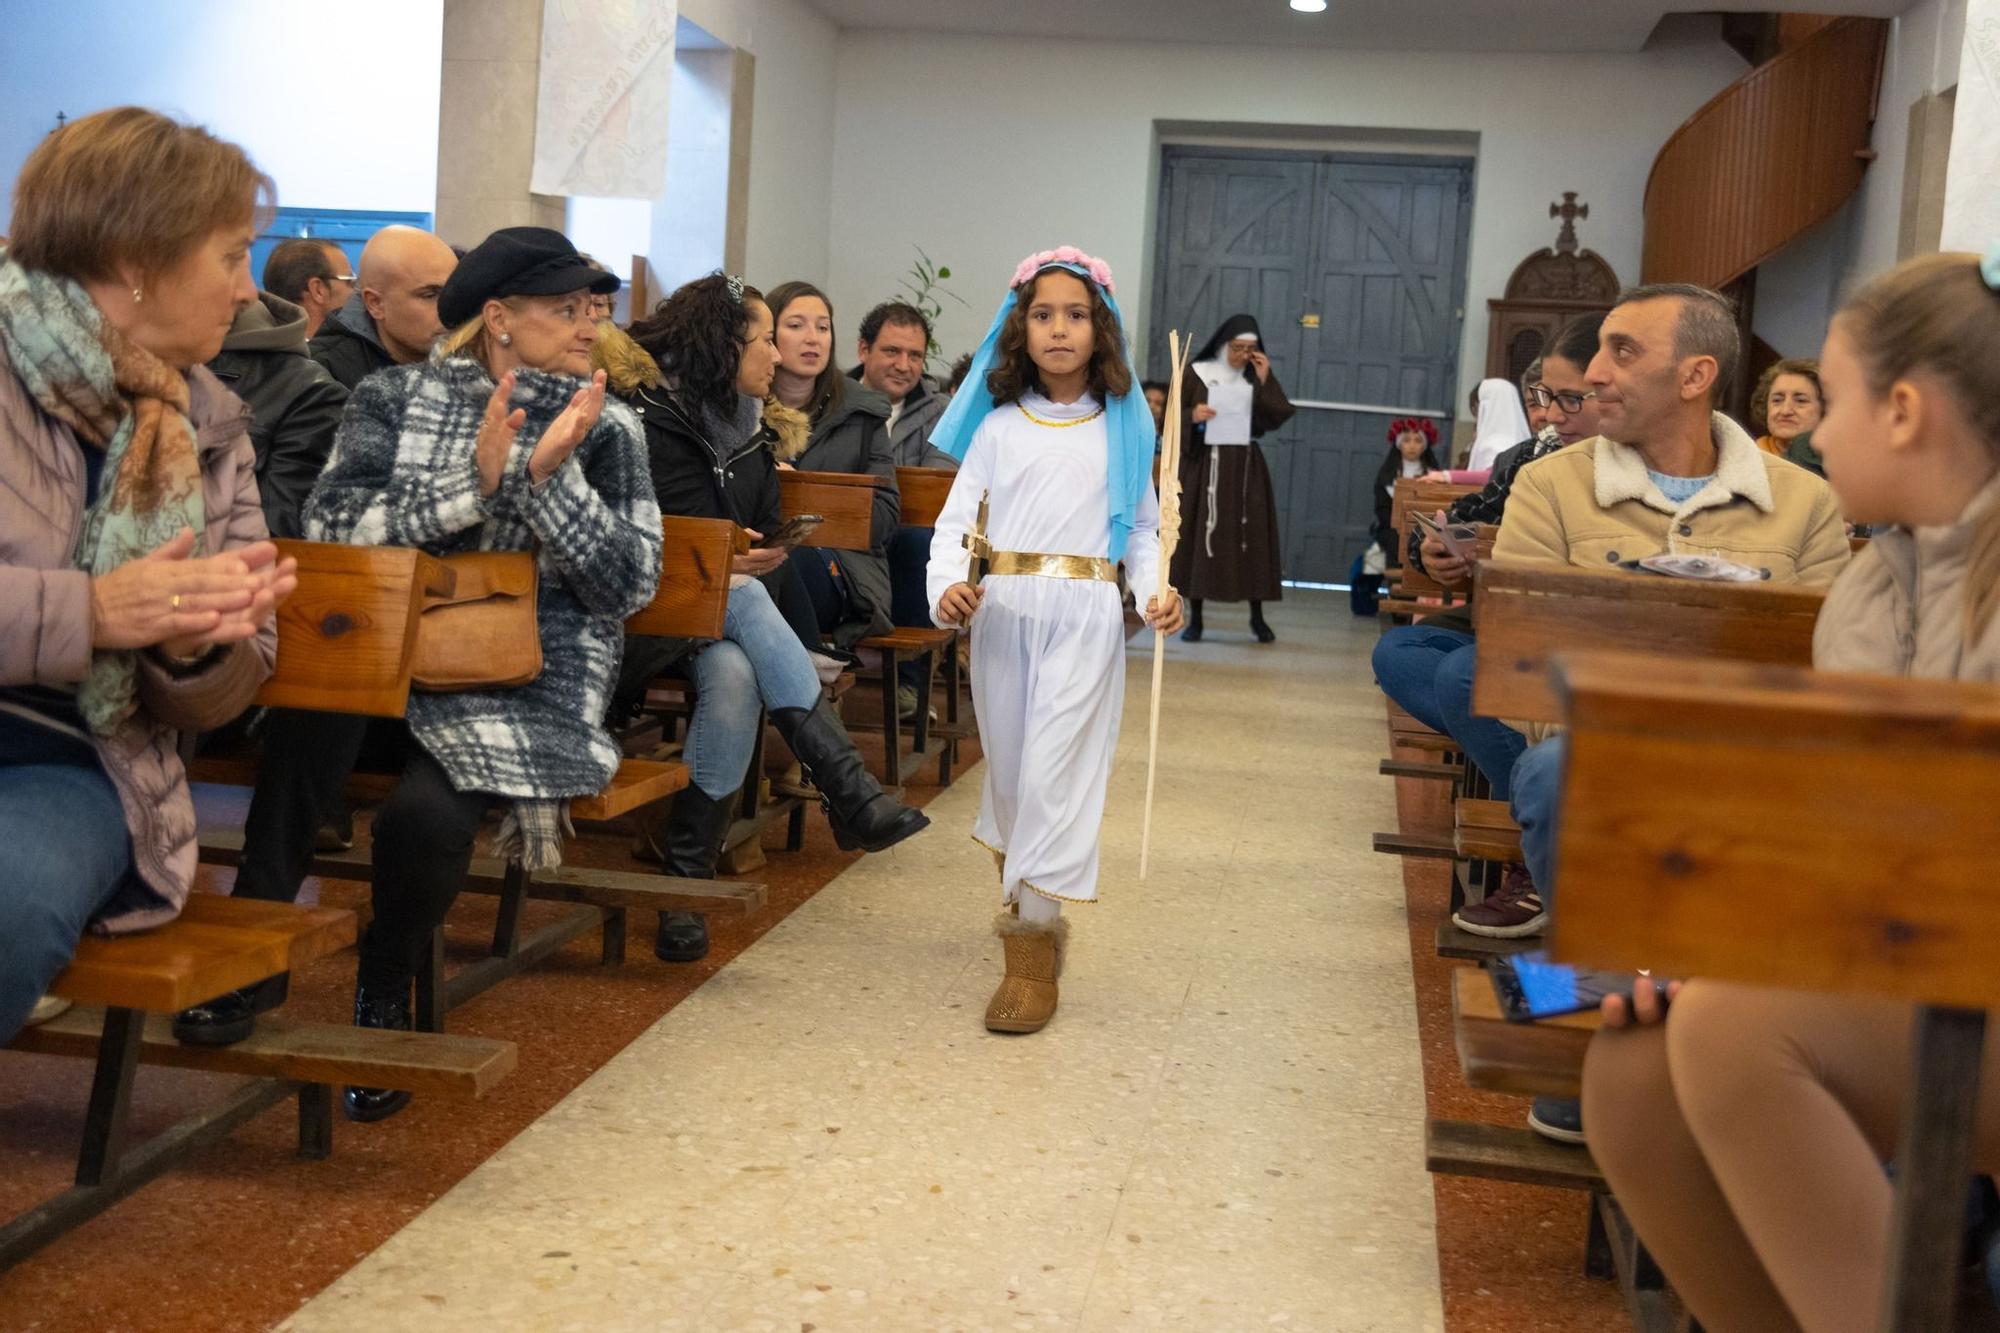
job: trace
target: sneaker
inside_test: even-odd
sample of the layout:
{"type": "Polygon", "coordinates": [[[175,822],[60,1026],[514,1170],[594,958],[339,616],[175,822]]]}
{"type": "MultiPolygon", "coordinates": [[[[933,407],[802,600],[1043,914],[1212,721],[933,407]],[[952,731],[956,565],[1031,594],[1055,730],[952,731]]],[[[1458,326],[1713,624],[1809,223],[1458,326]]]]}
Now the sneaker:
{"type": "Polygon", "coordinates": [[[31,1010],[25,1025],[33,1026],[45,1023],[59,1016],[72,1007],[72,1000],[45,994],[39,999],[31,1010]]]}
{"type": "Polygon", "coordinates": [[[1533,1131],[1553,1141],[1582,1147],[1586,1142],[1579,1099],[1542,1096],[1533,1099],[1527,1122],[1533,1131]]]}
{"type": "Polygon", "coordinates": [[[826,686],[833,685],[848,668],[848,664],[841,659],[819,652],[808,650],[807,656],[821,685],[826,686]]]}
{"type": "Polygon", "coordinates": [[[906,685],[898,685],[896,693],[898,721],[906,722],[913,720],[917,713],[919,706],[918,692],[914,687],[906,685]]]}
{"type": "Polygon", "coordinates": [[[1540,896],[1523,865],[1508,865],[1501,888],[1482,902],[1464,907],[1453,915],[1453,923],[1466,932],[1490,938],[1509,939],[1538,935],[1546,928],[1547,914],[1540,896]]]}
{"type": "Polygon", "coordinates": [[[315,850],[321,852],[350,851],[354,845],[354,835],[351,809],[343,805],[338,813],[327,819],[317,831],[315,837],[315,850]]]}

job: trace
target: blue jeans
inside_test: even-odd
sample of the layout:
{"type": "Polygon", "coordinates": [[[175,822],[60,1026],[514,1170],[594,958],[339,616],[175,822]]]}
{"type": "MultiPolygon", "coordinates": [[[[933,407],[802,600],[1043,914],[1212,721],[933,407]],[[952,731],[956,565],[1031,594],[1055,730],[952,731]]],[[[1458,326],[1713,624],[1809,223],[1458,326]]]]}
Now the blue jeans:
{"type": "Polygon", "coordinates": [[[1527,744],[1521,733],[1498,720],[1472,715],[1471,702],[1477,645],[1473,637],[1459,630],[1427,627],[1421,623],[1394,628],[1380,637],[1372,657],[1375,676],[1383,691],[1416,719],[1456,740],[1490,782],[1495,800],[1508,800],[1513,764],[1527,744]]]}
{"type": "Polygon", "coordinates": [[[1439,668],[1448,656],[1475,643],[1472,635],[1456,630],[1430,627],[1419,623],[1393,628],[1379,638],[1372,655],[1373,670],[1380,689],[1415,718],[1437,732],[1447,732],[1447,724],[1437,702],[1436,680],[1439,668]]]}
{"type": "Polygon", "coordinates": [[[54,978],[67,966],[89,921],[114,898],[132,872],[131,840],[120,801],[110,780],[93,758],[90,762],[0,763],[0,846],[8,849],[0,876],[0,1046],[11,1040],[54,978]]]}
{"type": "Polygon", "coordinates": [[[1553,908],[1552,858],[1556,837],[1566,739],[1558,735],[1527,748],[1514,765],[1511,813],[1520,828],[1524,862],[1546,908],[1553,908]]]}
{"type": "MultiPolygon", "coordinates": [[[[927,583],[927,574],[933,527],[899,527],[890,541],[887,552],[891,582],[891,618],[894,625],[903,627],[932,628],[927,583]]],[[[907,660],[899,665],[899,683],[921,692],[925,683],[917,660],[907,660]]]]}
{"type": "Polygon", "coordinates": [[[821,685],[801,642],[776,608],[762,584],[754,580],[730,592],[723,638],[699,651],[688,668],[698,690],[684,756],[694,785],[713,800],[721,800],[741,787],[757,738],[759,708],[813,709],[820,697],[821,685]]]}

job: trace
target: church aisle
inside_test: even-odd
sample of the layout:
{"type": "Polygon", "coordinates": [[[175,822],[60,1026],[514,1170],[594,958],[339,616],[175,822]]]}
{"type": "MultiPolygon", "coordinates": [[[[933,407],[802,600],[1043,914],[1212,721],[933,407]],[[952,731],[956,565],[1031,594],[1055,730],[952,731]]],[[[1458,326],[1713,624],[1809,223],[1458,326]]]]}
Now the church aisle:
{"type": "Polygon", "coordinates": [[[1038,1037],[987,1035],[979,1018],[1000,970],[991,857],[968,838],[980,770],[928,805],[934,829],[899,850],[859,862],[742,954],[530,1128],[285,1324],[283,1328],[898,1329],[1441,1329],[1431,1184],[1422,1167],[1424,1097],[1400,865],[1368,851],[1368,831],[1394,825],[1394,791],[1373,770],[1382,748],[1382,706],[1366,667],[1375,625],[1352,621],[1337,594],[1295,592],[1272,610],[1279,643],[1260,649],[1218,616],[1202,646],[1172,644],[1152,877],[1137,880],[1151,637],[1130,653],[1126,720],[1108,807],[1103,904],[1068,909],[1075,930],[1059,1015],[1038,1037]]]}

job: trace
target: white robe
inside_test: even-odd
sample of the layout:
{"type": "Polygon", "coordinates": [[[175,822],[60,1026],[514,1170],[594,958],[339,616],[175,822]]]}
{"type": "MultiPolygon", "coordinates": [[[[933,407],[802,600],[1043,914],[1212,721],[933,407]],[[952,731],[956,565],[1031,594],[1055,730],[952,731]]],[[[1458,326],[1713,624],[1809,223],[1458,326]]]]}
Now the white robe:
{"type": "MultiPolygon", "coordinates": [[[[974,838],[1004,858],[1003,900],[1014,903],[1022,889],[1065,902],[1096,900],[1099,830],[1123,704],[1125,633],[1120,591],[1112,582],[989,574],[971,632],[972,690],[986,767],[974,838]]],[[[996,407],[978,427],[935,527],[926,579],[933,620],[945,590],[968,577],[969,555],[962,540],[975,525],[982,494],[989,498],[987,537],[994,551],[1107,557],[1109,536],[1106,418],[1063,427],[1038,425],[1027,413],[1047,421],[1082,422],[1099,408],[1092,396],[1064,406],[1030,392],[1020,403],[996,407]]],[[[1128,584],[1141,608],[1158,592],[1158,498],[1148,485],[1123,558],[1128,584]]]]}

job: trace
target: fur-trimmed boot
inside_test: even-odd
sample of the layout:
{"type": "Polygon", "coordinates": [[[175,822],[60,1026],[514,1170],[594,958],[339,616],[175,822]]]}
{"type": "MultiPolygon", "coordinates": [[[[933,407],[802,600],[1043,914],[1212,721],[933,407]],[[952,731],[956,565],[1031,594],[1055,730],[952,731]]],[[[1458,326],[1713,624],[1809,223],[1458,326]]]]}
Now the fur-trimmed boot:
{"type": "Polygon", "coordinates": [[[1005,951],[1005,975],[986,1009],[985,1024],[989,1031],[1008,1033],[1034,1033],[1045,1027],[1057,1010],[1059,981],[1070,925],[1060,916],[1049,922],[1026,921],[1009,910],[997,914],[994,925],[1005,951]]]}

